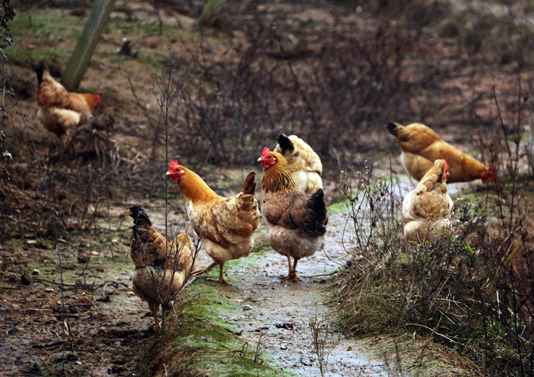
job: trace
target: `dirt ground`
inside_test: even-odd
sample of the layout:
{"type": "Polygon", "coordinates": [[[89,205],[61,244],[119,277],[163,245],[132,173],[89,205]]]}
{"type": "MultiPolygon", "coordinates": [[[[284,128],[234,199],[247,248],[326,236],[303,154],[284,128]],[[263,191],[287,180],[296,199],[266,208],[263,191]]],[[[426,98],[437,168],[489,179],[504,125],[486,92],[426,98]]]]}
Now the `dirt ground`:
{"type": "MultiPolygon", "coordinates": [[[[153,320],[147,307],[130,289],[133,266],[128,257],[129,218],[125,218],[116,232],[119,236],[110,243],[95,240],[91,235],[80,236],[77,241],[61,242],[63,277],[65,284],[64,300],[67,314],[67,332],[62,317],[62,297],[57,254],[51,243],[28,239],[17,245],[11,242],[1,247],[3,267],[0,291],[5,320],[0,325],[4,336],[0,358],[7,376],[39,374],[92,376],[114,374],[125,376],[133,376],[144,342],[155,334],[153,320]],[[79,258],[92,254],[88,263],[80,263],[79,258]]],[[[385,364],[385,357],[395,357],[384,350],[377,352],[377,347],[369,348],[369,339],[362,340],[348,339],[335,324],[335,310],[327,305],[329,286],[335,273],[350,257],[343,245],[350,245],[350,233],[346,232],[346,214],[332,212],[328,230],[325,250],[300,261],[298,268],[302,283],[280,283],[287,270],[286,259],[269,248],[240,261],[236,267],[226,269],[226,278],[240,289],[243,316],[223,319],[236,325],[239,341],[258,347],[286,371],[301,375],[319,375],[318,355],[314,352],[310,318],[315,317],[332,325],[325,348],[327,359],[326,369],[329,376],[346,376],[357,371],[360,376],[389,375],[395,368],[390,364],[385,364]]],[[[132,205],[141,204],[150,215],[156,229],[164,229],[163,207],[161,203],[131,201],[110,209],[111,215],[118,218],[132,205]]],[[[171,210],[168,223],[175,230],[187,229],[187,224],[181,211],[171,210]]],[[[208,255],[202,250],[197,262],[199,268],[212,262],[208,255]]],[[[202,284],[205,278],[200,276],[193,284],[202,284]]],[[[261,223],[259,234],[266,231],[261,223]]]]}

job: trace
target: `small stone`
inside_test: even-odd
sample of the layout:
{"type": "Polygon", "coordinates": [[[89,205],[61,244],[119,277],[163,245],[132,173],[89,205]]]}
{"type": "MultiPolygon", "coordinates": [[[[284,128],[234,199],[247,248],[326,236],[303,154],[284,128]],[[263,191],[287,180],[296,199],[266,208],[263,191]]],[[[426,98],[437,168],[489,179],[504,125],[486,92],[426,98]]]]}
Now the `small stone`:
{"type": "Polygon", "coordinates": [[[280,349],[283,350],[287,350],[287,346],[285,345],[281,345],[280,349]]]}
{"type": "Polygon", "coordinates": [[[86,264],[90,261],[91,255],[87,253],[82,250],[81,249],[78,253],[77,258],[78,262],[82,264],[86,264]]]}
{"type": "Polygon", "coordinates": [[[243,306],[243,310],[248,311],[248,310],[252,310],[252,307],[248,305],[244,305],[246,306],[243,306]]]}
{"type": "Polygon", "coordinates": [[[25,285],[30,285],[32,281],[30,276],[28,272],[23,272],[21,275],[21,283],[25,285]]]}
{"type": "Polygon", "coordinates": [[[52,288],[45,288],[45,292],[54,292],[54,289],[52,288]]]}
{"type": "Polygon", "coordinates": [[[97,256],[100,254],[96,251],[91,251],[91,255],[93,256],[97,256]]]}
{"type": "Polygon", "coordinates": [[[35,268],[32,272],[33,275],[39,275],[40,273],[40,271],[36,269],[35,268]]]}

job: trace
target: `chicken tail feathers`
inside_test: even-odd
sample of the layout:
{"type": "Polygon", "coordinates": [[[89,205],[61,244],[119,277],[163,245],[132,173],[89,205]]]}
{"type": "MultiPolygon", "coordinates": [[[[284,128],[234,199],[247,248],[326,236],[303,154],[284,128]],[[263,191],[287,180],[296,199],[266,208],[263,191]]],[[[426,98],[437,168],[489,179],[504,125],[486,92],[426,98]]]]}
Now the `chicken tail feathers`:
{"type": "Polygon", "coordinates": [[[318,189],[315,193],[310,196],[308,202],[308,207],[310,211],[311,216],[310,216],[308,225],[305,228],[307,233],[313,236],[320,236],[326,234],[326,226],[328,222],[328,213],[324,199],[324,193],[322,189],[318,189]]]}
{"type": "Polygon", "coordinates": [[[48,67],[46,63],[45,62],[41,62],[39,66],[35,69],[37,77],[38,83],[40,86],[43,80],[43,76],[45,71],[48,71],[48,67]]]}
{"type": "Polygon", "coordinates": [[[146,224],[150,226],[152,225],[152,224],[148,216],[143,210],[141,207],[140,207],[135,206],[130,208],[130,215],[134,220],[134,226],[144,225],[146,224]]]}
{"type": "Polygon", "coordinates": [[[256,181],[255,183],[256,174],[254,171],[250,171],[245,180],[243,185],[242,192],[245,194],[249,194],[254,195],[256,187],[256,181]]]}
{"type": "Polygon", "coordinates": [[[278,136],[277,141],[281,149],[281,154],[285,156],[286,151],[292,151],[294,150],[294,146],[289,138],[283,133],[282,133],[278,136]]]}
{"type": "Polygon", "coordinates": [[[392,122],[391,122],[387,124],[387,128],[390,134],[391,134],[397,137],[398,133],[403,126],[400,125],[400,124],[392,122]]]}
{"type": "MultiPolygon", "coordinates": [[[[133,230],[133,238],[137,243],[141,242],[139,228],[145,229],[150,228],[152,224],[147,214],[139,207],[135,206],[130,208],[130,216],[134,219],[134,224],[132,228],[133,230]]],[[[148,240],[143,240],[146,241],[148,240]]]]}

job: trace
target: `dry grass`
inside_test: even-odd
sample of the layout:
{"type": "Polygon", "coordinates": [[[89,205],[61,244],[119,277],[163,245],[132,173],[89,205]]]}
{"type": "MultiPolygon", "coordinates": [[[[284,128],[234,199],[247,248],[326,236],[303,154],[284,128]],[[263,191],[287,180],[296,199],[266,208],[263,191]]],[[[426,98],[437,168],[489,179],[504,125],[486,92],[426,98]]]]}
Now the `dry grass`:
{"type": "MultiPolygon", "coordinates": [[[[363,169],[367,174],[347,173],[343,179],[343,190],[353,225],[348,248],[354,256],[339,279],[335,291],[336,301],[341,305],[341,316],[348,331],[359,334],[403,333],[416,334],[445,345],[474,361],[486,375],[531,375],[533,371],[532,353],[534,329],[532,325],[533,315],[534,275],[531,268],[534,249],[528,237],[533,225],[528,220],[532,215],[531,176],[526,175],[526,167],[520,168],[525,159],[521,137],[512,137],[503,129],[506,137],[493,139],[491,150],[484,150],[498,164],[499,177],[486,188],[484,200],[476,192],[470,197],[456,200],[455,218],[458,222],[453,233],[440,236],[422,244],[404,242],[402,235],[399,201],[395,194],[394,180],[387,178],[373,180],[370,169],[363,169]]],[[[525,106],[519,106],[517,121],[511,127],[514,135],[523,134],[525,106]]]]}

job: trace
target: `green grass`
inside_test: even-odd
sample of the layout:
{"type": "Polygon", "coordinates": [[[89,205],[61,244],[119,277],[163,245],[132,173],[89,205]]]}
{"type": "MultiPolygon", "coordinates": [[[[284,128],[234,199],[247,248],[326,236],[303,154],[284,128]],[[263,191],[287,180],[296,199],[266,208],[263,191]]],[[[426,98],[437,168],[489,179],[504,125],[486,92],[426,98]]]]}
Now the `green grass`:
{"type": "Polygon", "coordinates": [[[71,17],[55,17],[42,11],[32,11],[31,22],[29,16],[23,13],[17,16],[10,26],[12,32],[15,37],[19,36],[19,38],[24,35],[30,35],[36,38],[45,45],[52,41],[60,41],[68,39],[77,39],[82,30],[83,24],[79,19],[71,17]]]}

